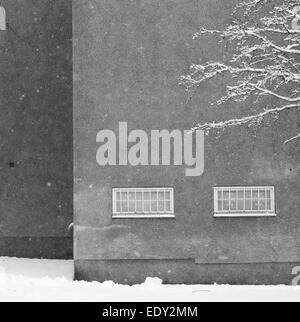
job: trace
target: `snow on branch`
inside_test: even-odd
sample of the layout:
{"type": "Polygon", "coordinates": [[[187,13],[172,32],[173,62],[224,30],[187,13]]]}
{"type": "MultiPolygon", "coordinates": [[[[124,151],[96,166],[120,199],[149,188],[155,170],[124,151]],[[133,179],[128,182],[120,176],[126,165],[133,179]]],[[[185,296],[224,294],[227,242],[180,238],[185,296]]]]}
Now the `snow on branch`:
{"type": "Polygon", "coordinates": [[[242,117],[224,121],[216,122],[211,122],[203,124],[199,124],[192,128],[192,131],[202,130],[206,132],[208,132],[211,130],[224,130],[225,128],[244,124],[261,122],[267,115],[272,115],[270,114],[278,115],[278,113],[291,109],[293,109],[300,108],[300,103],[298,104],[293,104],[287,105],[280,107],[271,109],[267,109],[257,114],[242,117]]]}
{"type": "Polygon", "coordinates": [[[291,142],[295,140],[300,138],[300,132],[299,134],[295,136],[290,139],[285,141],[284,143],[286,144],[291,142]]]}
{"type": "Polygon", "coordinates": [[[236,125],[261,121],[268,115],[277,114],[291,108],[299,109],[300,99],[300,19],[299,15],[300,9],[300,0],[243,0],[235,7],[233,13],[233,22],[223,30],[201,28],[192,38],[196,39],[206,36],[215,36],[230,47],[227,58],[223,61],[207,62],[203,64],[192,64],[189,74],[181,76],[181,83],[188,90],[199,87],[201,83],[210,81],[223,75],[226,82],[226,94],[211,104],[222,104],[227,101],[241,102],[254,97],[258,113],[250,116],[240,116],[228,121],[199,124],[193,129],[203,129],[207,131],[214,129],[220,129],[236,125]],[[261,96],[273,98],[272,102],[278,100],[278,108],[258,111],[264,106],[259,99],[261,96]]]}

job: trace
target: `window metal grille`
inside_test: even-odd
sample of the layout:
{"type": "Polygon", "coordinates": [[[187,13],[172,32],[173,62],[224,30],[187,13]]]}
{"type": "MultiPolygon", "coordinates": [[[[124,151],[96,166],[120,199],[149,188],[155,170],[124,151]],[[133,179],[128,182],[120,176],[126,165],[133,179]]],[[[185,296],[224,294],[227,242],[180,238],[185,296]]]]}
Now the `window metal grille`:
{"type": "Polygon", "coordinates": [[[170,218],[174,217],[174,188],[114,188],[113,191],[113,218],[170,218]]]}
{"type": "Polygon", "coordinates": [[[275,198],[274,187],[216,187],[214,190],[214,203],[215,215],[216,217],[251,216],[276,216],[275,209],[275,198]]]}

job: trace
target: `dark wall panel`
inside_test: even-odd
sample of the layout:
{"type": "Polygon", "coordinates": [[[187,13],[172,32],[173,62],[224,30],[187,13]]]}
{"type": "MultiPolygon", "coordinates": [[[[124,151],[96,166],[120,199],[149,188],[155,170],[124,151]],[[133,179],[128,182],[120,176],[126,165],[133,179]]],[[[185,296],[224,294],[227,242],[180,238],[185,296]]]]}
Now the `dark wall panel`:
{"type": "MultiPolygon", "coordinates": [[[[31,237],[36,239],[31,256],[35,255],[34,248],[38,257],[43,255],[39,250],[38,241],[47,243],[48,238],[71,238],[68,227],[72,221],[72,196],[73,192],[72,165],[72,5],[71,0],[7,0],[1,1],[7,12],[8,31],[0,31],[0,237],[6,240],[0,244],[0,254],[9,255],[7,244],[9,238],[31,237]]],[[[27,255],[26,246],[22,249],[22,243],[15,241],[16,248],[12,250],[14,255],[27,255]]],[[[70,254],[71,243],[67,241],[66,246],[70,254]]]]}

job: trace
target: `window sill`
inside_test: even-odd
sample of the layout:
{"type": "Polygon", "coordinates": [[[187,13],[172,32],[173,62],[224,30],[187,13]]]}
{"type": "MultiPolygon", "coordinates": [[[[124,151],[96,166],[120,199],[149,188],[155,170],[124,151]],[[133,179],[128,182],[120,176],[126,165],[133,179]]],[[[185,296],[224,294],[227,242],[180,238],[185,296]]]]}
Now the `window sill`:
{"type": "Polygon", "coordinates": [[[260,218],[263,217],[277,217],[277,214],[273,213],[215,213],[214,216],[216,218],[225,218],[238,217],[240,218],[249,217],[247,218],[252,217],[260,218]]]}
{"type": "Polygon", "coordinates": [[[123,214],[125,215],[114,215],[113,214],[112,219],[156,219],[172,219],[176,218],[176,216],[171,214],[158,214],[154,215],[138,214],[127,214],[129,215],[123,214]]]}

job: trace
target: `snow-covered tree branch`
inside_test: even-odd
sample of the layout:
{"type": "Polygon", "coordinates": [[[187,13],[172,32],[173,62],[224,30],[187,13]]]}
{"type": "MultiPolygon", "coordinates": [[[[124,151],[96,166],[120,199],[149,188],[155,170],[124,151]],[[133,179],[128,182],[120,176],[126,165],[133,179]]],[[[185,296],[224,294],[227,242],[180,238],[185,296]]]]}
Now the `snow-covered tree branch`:
{"type": "MultiPolygon", "coordinates": [[[[202,129],[209,131],[215,129],[219,130],[228,127],[244,124],[263,121],[267,115],[277,115],[291,109],[300,110],[300,0],[245,0],[238,4],[233,11],[234,22],[224,30],[210,30],[202,27],[194,36],[194,40],[204,36],[216,36],[223,42],[227,42],[234,49],[229,58],[221,62],[208,62],[204,64],[192,64],[190,73],[181,77],[181,83],[188,89],[197,88],[200,84],[224,75],[229,82],[226,88],[226,94],[212,104],[222,104],[228,101],[242,102],[254,97],[256,103],[255,112],[229,120],[216,121],[195,126],[193,130],[202,129]],[[262,97],[273,97],[277,106],[267,107],[258,99],[262,97]]],[[[288,143],[300,138],[300,133],[285,142],[288,143]]]]}

